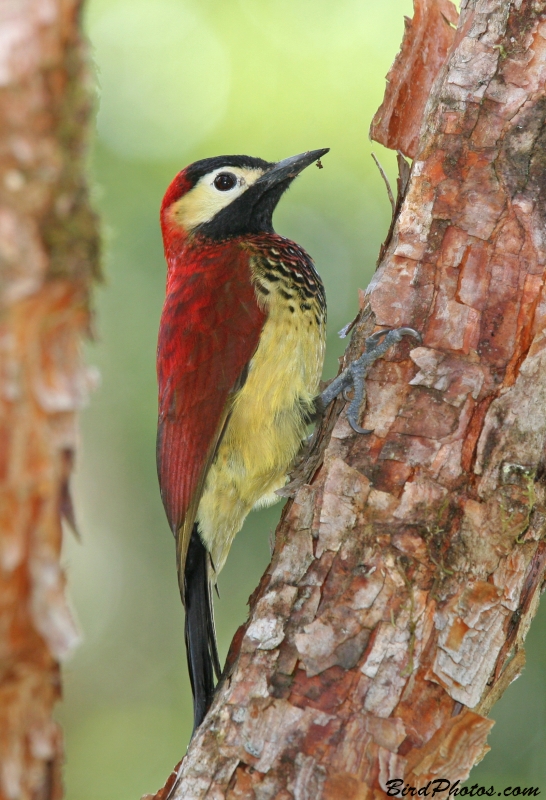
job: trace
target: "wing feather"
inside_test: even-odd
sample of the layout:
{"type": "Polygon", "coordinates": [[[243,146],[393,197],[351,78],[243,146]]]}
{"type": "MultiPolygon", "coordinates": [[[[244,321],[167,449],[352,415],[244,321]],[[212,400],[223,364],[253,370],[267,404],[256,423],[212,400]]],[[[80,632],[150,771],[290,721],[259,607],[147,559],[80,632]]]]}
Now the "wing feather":
{"type": "Polygon", "coordinates": [[[248,253],[235,240],[227,245],[187,253],[184,261],[171,267],[160,326],[158,350],[159,413],[157,445],[157,467],[162,498],[171,528],[176,538],[179,578],[182,584],[187,550],[206,476],[229,416],[233,400],[245,377],[249,363],[257,347],[266,315],[258,304],[252,283],[248,253]]]}

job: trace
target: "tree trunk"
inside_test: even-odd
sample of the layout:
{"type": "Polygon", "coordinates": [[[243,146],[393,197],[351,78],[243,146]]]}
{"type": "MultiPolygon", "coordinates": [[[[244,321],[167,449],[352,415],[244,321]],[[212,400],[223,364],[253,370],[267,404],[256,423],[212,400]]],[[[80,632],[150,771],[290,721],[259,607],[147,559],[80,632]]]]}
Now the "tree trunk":
{"type": "Polygon", "coordinates": [[[273,560],[252,600],[249,621],[234,639],[222,684],[213,705],[184,758],[156,799],[222,798],[356,800],[382,796],[393,780],[419,788],[434,780],[462,781],[487,750],[490,708],[524,666],[523,641],[537,607],[546,561],[546,501],[543,454],[546,437],[546,301],[543,296],[546,217],[546,0],[463,0],[458,30],[450,3],[422,0],[407,33],[373,132],[415,158],[407,191],[357,323],[347,360],[357,357],[374,326],[412,326],[422,333],[424,344],[411,350],[407,340],[375,365],[367,381],[368,403],[361,425],[375,430],[372,436],[354,435],[338,403],[325,421],[305,473],[301,471],[278,528],[273,560]],[[428,95],[423,125],[414,110],[423,109],[428,95]]]}
{"type": "Polygon", "coordinates": [[[63,751],[60,730],[52,718],[52,709],[60,695],[59,661],[71,651],[79,637],[64,596],[64,577],[60,566],[61,514],[74,525],[68,486],[77,440],[75,413],[86,399],[90,377],[81,362],[81,342],[89,327],[89,287],[97,272],[97,224],[88,204],[83,161],[91,94],[79,27],[80,0],[0,0],[0,355],[0,800],[51,800],[62,796],[60,773],[63,751]]]}

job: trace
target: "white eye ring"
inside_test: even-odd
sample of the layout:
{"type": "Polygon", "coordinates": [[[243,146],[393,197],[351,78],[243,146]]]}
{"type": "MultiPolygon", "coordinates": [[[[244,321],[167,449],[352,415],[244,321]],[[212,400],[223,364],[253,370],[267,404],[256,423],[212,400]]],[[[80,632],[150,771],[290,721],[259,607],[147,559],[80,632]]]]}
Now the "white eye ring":
{"type": "Polygon", "coordinates": [[[214,179],[213,185],[218,191],[225,192],[230,191],[237,187],[238,183],[237,176],[230,172],[224,171],[217,174],[214,179]]]}

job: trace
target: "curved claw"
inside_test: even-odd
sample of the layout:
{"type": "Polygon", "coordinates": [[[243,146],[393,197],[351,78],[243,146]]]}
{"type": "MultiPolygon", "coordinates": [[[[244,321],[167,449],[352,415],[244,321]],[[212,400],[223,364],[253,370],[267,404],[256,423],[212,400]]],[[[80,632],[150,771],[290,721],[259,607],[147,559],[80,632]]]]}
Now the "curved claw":
{"type": "Polygon", "coordinates": [[[422,341],[422,337],[420,333],[414,329],[410,327],[403,327],[396,329],[394,329],[400,338],[404,336],[410,336],[416,339],[420,344],[422,341]]]}
{"type": "Polygon", "coordinates": [[[421,333],[410,327],[402,327],[400,328],[387,328],[377,331],[366,339],[365,347],[367,351],[372,350],[382,338],[389,334],[393,334],[392,338],[396,341],[400,341],[405,336],[410,336],[416,339],[420,344],[422,341],[421,333]]]}
{"type": "Polygon", "coordinates": [[[377,331],[369,336],[365,341],[365,349],[367,350],[372,349],[375,344],[384,336],[391,332],[394,329],[388,328],[377,331]]]}
{"type": "Polygon", "coordinates": [[[360,426],[356,423],[352,417],[347,414],[347,418],[350,425],[354,432],[358,434],[362,434],[366,435],[374,433],[374,429],[365,429],[360,426]]]}

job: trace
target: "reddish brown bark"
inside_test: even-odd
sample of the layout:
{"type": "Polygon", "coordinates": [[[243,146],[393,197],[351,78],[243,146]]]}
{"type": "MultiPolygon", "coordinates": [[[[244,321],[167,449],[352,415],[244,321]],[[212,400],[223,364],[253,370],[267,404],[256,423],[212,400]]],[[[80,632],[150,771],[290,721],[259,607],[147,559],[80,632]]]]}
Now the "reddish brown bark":
{"type": "Polygon", "coordinates": [[[373,118],[370,132],[371,138],[392,149],[398,150],[408,157],[414,158],[418,151],[420,132],[425,108],[433,82],[444,63],[455,38],[455,27],[458,21],[458,12],[450,0],[414,0],[414,19],[405,18],[405,32],[400,52],[387,76],[387,86],[383,102],[373,118]]]}
{"type": "Polygon", "coordinates": [[[78,634],[64,596],[64,577],[60,566],[61,512],[71,518],[68,483],[77,440],[75,412],[86,398],[89,380],[80,358],[80,341],[88,326],[88,289],[97,264],[97,236],[95,219],[88,207],[82,160],[86,126],[90,108],[78,23],[80,3],[76,0],[4,0],[0,14],[0,380],[0,800],[48,799],[61,797],[62,738],[51,709],[60,696],[59,661],[76,645],[78,634]]]}
{"type": "MultiPolygon", "coordinates": [[[[524,666],[523,641],[537,606],[546,562],[546,504],[544,448],[546,440],[546,302],[543,296],[546,217],[546,0],[466,0],[448,59],[434,81],[405,200],[359,319],[347,358],[355,358],[374,326],[411,326],[423,333],[423,345],[411,350],[407,340],[376,365],[368,378],[368,407],[361,424],[375,430],[372,436],[355,436],[337,404],[319,434],[308,473],[301,472],[278,529],[273,560],[252,600],[249,621],[233,642],[222,687],[187,753],[158,799],[222,798],[356,800],[384,796],[387,781],[398,778],[418,788],[435,779],[462,780],[487,749],[490,707],[524,666]]],[[[397,96],[396,81],[412,82],[418,35],[391,74],[390,96],[397,96]]],[[[394,133],[390,143],[402,146],[394,133]]]]}

